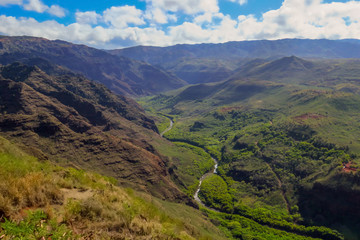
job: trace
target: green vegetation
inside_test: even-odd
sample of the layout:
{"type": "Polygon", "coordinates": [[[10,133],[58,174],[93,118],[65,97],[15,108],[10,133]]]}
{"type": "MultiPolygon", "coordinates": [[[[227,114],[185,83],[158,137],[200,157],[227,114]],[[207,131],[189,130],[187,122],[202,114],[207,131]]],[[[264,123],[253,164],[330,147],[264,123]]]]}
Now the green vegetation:
{"type": "Polygon", "coordinates": [[[1,239],[48,239],[50,238],[56,240],[61,239],[65,239],[76,238],[65,224],[60,225],[53,219],[49,220],[47,215],[42,211],[39,210],[34,212],[29,211],[24,219],[18,223],[5,219],[5,222],[0,225],[3,230],[2,234],[4,234],[1,239]]]}
{"type": "MultiPolygon", "coordinates": [[[[143,105],[146,110],[174,116],[177,120],[173,128],[163,136],[174,142],[181,142],[202,148],[219,160],[218,174],[206,178],[203,182],[199,196],[207,206],[227,213],[231,216],[241,216],[262,225],[306,236],[317,237],[324,239],[341,239],[342,235],[321,225],[337,229],[348,236],[356,236],[356,226],[359,222],[356,218],[360,212],[354,205],[353,196],[359,196],[360,182],[359,160],[360,140],[356,134],[360,129],[359,117],[360,97],[353,93],[338,91],[339,79],[319,85],[319,81],[312,86],[295,81],[301,76],[294,76],[292,84],[276,83],[270,81],[234,79],[217,84],[205,85],[197,85],[148,99],[143,105]],[[342,201],[348,202],[345,207],[338,208],[342,201]],[[327,212],[328,208],[337,209],[332,214],[327,212]],[[329,200],[339,196],[336,203],[329,200]]],[[[295,60],[294,67],[308,63],[295,60]]]]}
{"type": "Polygon", "coordinates": [[[257,222],[248,218],[234,214],[219,213],[208,210],[204,210],[216,225],[217,225],[226,232],[229,238],[240,239],[250,239],[248,240],[262,239],[266,240],[271,239],[277,240],[278,239],[305,239],[335,239],[345,239],[338,233],[330,229],[323,227],[308,227],[293,225],[289,226],[289,228],[284,228],[277,226],[279,225],[269,223],[265,224],[264,223],[260,224],[257,222]]]}
{"type": "Polygon", "coordinates": [[[208,206],[212,208],[218,209],[224,212],[231,212],[233,211],[232,196],[229,194],[226,182],[219,176],[217,175],[212,175],[204,179],[204,180],[201,186],[200,197],[201,200],[208,206]]]}

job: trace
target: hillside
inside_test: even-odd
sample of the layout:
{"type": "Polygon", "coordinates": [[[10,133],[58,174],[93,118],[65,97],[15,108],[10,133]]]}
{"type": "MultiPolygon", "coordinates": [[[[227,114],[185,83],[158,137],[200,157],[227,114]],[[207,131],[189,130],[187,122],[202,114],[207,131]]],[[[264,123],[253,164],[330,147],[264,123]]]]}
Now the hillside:
{"type": "MultiPolygon", "coordinates": [[[[175,201],[188,201],[186,197],[171,180],[166,167],[168,160],[159,153],[152,145],[149,139],[161,139],[157,132],[157,128],[152,120],[145,116],[141,109],[133,100],[113,94],[103,86],[77,75],[70,75],[50,76],[37,67],[31,67],[17,63],[7,66],[1,67],[0,72],[0,129],[1,135],[23,147],[26,151],[41,159],[51,159],[62,165],[92,170],[116,178],[120,184],[149,192],[157,196],[175,201]]],[[[168,144],[163,140],[163,144],[168,144]]]]}
{"type": "Polygon", "coordinates": [[[0,233],[1,239],[138,239],[226,239],[223,233],[216,228],[201,212],[185,205],[167,202],[146,194],[117,186],[115,179],[72,168],[64,168],[54,165],[51,160],[41,161],[23,151],[14,144],[0,136],[0,233]]]}
{"type": "Polygon", "coordinates": [[[80,73],[90,79],[94,80],[103,84],[116,93],[128,95],[147,95],[178,88],[185,85],[185,82],[171,75],[164,71],[142,62],[131,60],[125,57],[118,57],[101,50],[96,49],[82,45],[78,45],[58,40],[52,41],[43,38],[27,37],[10,37],[0,36],[0,64],[6,65],[16,61],[20,61],[27,64],[31,64],[28,59],[41,58],[46,60],[53,64],[59,65],[77,73],[80,73]]]}
{"type": "Polygon", "coordinates": [[[205,83],[222,81],[232,75],[234,71],[238,66],[238,62],[229,61],[223,60],[210,59],[198,58],[182,58],[178,61],[170,61],[161,65],[161,67],[172,73],[185,81],[190,84],[205,83]]]}
{"type": "Polygon", "coordinates": [[[264,80],[281,83],[290,83],[304,85],[335,88],[348,91],[358,92],[359,88],[358,84],[360,77],[360,61],[357,59],[351,59],[307,60],[294,56],[271,60],[251,61],[238,68],[233,75],[228,78],[231,80],[235,80],[244,78],[248,78],[264,80]]]}

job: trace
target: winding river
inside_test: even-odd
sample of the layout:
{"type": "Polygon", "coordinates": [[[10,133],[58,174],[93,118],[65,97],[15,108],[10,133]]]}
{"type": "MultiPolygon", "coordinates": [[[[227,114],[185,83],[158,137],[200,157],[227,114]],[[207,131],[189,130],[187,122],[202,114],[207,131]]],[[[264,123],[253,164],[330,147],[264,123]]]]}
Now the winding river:
{"type": "Polygon", "coordinates": [[[169,118],[170,122],[170,123],[169,127],[162,132],[161,131],[160,135],[162,138],[164,134],[172,129],[174,122],[173,123],[172,119],[169,118]]]}
{"type": "MultiPolygon", "coordinates": [[[[218,162],[215,158],[211,157],[214,162],[214,166],[212,170],[204,174],[199,180],[199,184],[197,189],[194,195],[194,200],[199,204],[202,206],[212,210],[217,211],[217,210],[208,207],[200,200],[199,195],[198,197],[201,187],[201,185],[204,179],[212,175],[217,173],[218,163],[218,162]]],[[[167,132],[171,130],[174,124],[174,122],[169,117],[170,123],[169,127],[162,132],[161,131],[160,136],[163,136],[167,132]]]]}
{"type": "MultiPolygon", "coordinates": [[[[194,195],[194,198],[196,202],[197,202],[201,205],[205,207],[206,207],[204,203],[201,200],[198,195],[200,191],[202,182],[204,179],[212,175],[217,173],[218,163],[216,159],[212,157],[212,159],[214,162],[214,169],[210,171],[205,174],[200,178],[198,187],[194,195]]],[[[209,209],[211,209],[210,207],[209,209]]],[[[214,210],[213,208],[212,210],[214,210]]]]}

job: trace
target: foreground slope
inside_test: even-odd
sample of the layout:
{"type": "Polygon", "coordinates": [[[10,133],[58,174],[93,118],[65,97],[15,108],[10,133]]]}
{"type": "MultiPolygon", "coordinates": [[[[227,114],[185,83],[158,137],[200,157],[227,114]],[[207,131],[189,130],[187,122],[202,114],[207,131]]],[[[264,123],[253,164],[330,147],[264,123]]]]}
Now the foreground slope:
{"type": "Polygon", "coordinates": [[[29,152],[41,159],[51,158],[61,164],[92,170],[116,178],[121,184],[152,193],[156,196],[173,200],[184,201],[186,197],[171,180],[167,168],[167,158],[163,157],[152,145],[149,139],[158,139],[162,141],[152,120],[145,116],[141,109],[133,100],[113,94],[103,86],[74,74],[56,75],[50,76],[37,67],[31,67],[17,63],[0,68],[0,127],[1,135],[21,145],[29,152]]]}
{"type": "Polygon", "coordinates": [[[63,66],[75,72],[80,73],[93,80],[100,82],[116,93],[131,95],[147,95],[177,88],[185,85],[185,82],[167,73],[148,64],[132,60],[125,57],[118,57],[101,50],[96,49],[82,45],[78,45],[63,41],[51,41],[43,38],[27,37],[10,37],[0,36],[0,64],[8,64],[18,60],[24,62],[31,64],[27,59],[36,58],[42,58],[54,64],[63,66]]]}
{"type": "Polygon", "coordinates": [[[130,189],[126,189],[116,186],[116,180],[111,178],[101,176],[97,174],[71,168],[63,168],[56,166],[49,161],[40,161],[24,152],[14,144],[1,137],[0,138],[0,233],[1,239],[225,239],[222,233],[203,215],[198,211],[184,205],[166,202],[146,194],[136,192],[130,189]]]}

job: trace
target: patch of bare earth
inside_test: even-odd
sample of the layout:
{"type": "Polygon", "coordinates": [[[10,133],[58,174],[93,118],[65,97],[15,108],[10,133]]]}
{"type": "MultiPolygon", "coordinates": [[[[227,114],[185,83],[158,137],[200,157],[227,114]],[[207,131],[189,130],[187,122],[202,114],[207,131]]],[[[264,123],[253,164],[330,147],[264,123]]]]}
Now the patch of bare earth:
{"type": "Polygon", "coordinates": [[[316,120],[321,119],[327,117],[325,116],[320,114],[312,113],[307,113],[297,116],[293,117],[294,120],[301,121],[310,119],[314,119],[316,120]]]}
{"type": "Polygon", "coordinates": [[[352,166],[352,162],[348,162],[350,163],[343,164],[343,168],[342,171],[346,173],[354,172],[358,171],[356,170],[358,169],[352,166]]]}

